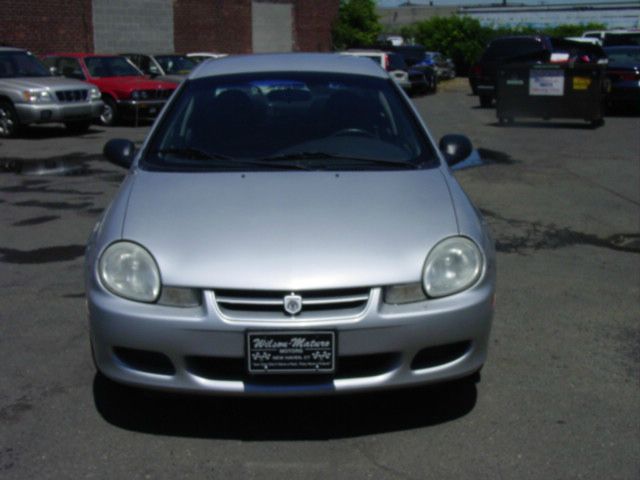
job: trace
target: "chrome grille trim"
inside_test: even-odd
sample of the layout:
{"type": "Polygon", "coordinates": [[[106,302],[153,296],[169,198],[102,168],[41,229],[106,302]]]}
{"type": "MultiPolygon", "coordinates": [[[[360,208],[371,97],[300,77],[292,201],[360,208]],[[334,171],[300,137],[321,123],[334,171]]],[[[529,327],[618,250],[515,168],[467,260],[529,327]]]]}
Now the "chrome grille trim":
{"type": "Polygon", "coordinates": [[[213,292],[217,308],[223,317],[232,320],[249,321],[290,320],[318,320],[326,318],[353,318],[364,312],[371,298],[371,288],[351,288],[343,289],[300,291],[259,291],[215,289],[213,292]],[[302,297],[302,310],[294,315],[286,313],[284,309],[284,297],[293,293],[302,297]]]}
{"type": "Polygon", "coordinates": [[[72,90],[60,90],[55,92],[57,97],[58,101],[63,102],[81,102],[87,100],[89,90],[85,89],[76,89],[72,90]]]}

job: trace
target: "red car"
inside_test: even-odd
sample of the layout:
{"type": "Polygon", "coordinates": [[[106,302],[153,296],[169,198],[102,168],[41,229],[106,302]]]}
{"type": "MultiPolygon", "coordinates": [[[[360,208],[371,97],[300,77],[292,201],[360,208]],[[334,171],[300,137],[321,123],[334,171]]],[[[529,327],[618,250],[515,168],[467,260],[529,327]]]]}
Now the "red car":
{"type": "Polygon", "coordinates": [[[49,68],[54,67],[59,74],[66,77],[84,80],[97,86],[101,91],[105,109],[99,119],[103,125],[114,125],[120,119],[126,117],[133,118],[136,123],[140,120],[155,117],[178,85],[175,83],[150,79],[141,72],[128,60],[123,56],[76,53],[47,54],[42,60],[49,68]]]}

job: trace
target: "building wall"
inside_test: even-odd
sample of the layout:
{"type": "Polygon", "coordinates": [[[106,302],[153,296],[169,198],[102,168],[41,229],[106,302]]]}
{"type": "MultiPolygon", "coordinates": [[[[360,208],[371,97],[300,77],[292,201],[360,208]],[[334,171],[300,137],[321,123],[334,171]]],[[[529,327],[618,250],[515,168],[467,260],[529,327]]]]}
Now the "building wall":
{"type": "MultiPolygon", "coordinates": [[[[252,24],[252,0],[0,0],[0,43],[27,48],[38,54],[57,52],[97,52],[101,53],[130,51],[147,52],[166,52],[215,51],[229,53],[251,53],[253,45],[252,24]]],[[[339,0],[260,0],[263,7],[273,4],[291,9],[291,21],[283,35],[292,51],[331,51],[331,26],[337,15],[339,0]]],[[[269,23],[268,16],[263,24],[265,30],[282,29],[282,23],[269,23]]]]}
{"type": "Polygon", "coordinates": [[[252,2],[252,50],[254,53],[275,52],[289,52],[293,51],[293,39],[294,35],[293,18],[293,4],[282,2],[276,3],[254,0],[252,2]]]}
{"type": "Polygon", "coordinates": [[[93,0],[94,51],[98,53],[115,53],[128,52],[155,53],[168,53],[174,51],[174,33],[173,0],[93,0]]]}
{"type": "Polygon", "coordinates": [[[252,44],[251,25],[251,0],[174,0],[174,42],[175,50],[180,53],[199,51],[205,51],[231,53],[250,53],[252,44]]]}
{"type": "Polygon", "coordinates": [[[535,28],[553,27],[559,24],[576,24],[599,23],[603,24],[608,28],[640,28],[640,6],[614,5],[600,4],[587,7],[577,7],[569,5],[557,6],[542,6],[503,8],[462,8],[460,14],[475,18],[483,25],[492,27],[511,26],[527,26],[535,28]]]}
{"type": "Polygon", "coordinates": [[[296,0],[294,7],[295,23],[294,46],[294,50],[299,51],[332,51],[331,31],[338,14],[339,0],[296,0]]]}
{"type": "Polygon", "coordinates": [[[92,23],[92,0],[30,0],[0,0],[0,44],[4,44],[28,49],[38,54],[67,51],[89,51],[93,50],[92,23]]]}

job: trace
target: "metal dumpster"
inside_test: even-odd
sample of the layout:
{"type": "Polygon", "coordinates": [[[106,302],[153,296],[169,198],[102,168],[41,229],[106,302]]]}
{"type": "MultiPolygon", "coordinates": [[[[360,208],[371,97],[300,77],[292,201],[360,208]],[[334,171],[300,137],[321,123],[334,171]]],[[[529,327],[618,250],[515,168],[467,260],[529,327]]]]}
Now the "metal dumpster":
{"type": "Polygon", "coordinates": [[[585,120],[595,127],[603,124],[606,91],[605,70],[602,64],[554,64],[550,63],[530,64],[509,64],[501,66],[498,72],[496,98],[496,111],[499,122],[503,124],[512,123],[518,118],[532,117],[545,119],[562,118],[572,118],[585,120]]]}

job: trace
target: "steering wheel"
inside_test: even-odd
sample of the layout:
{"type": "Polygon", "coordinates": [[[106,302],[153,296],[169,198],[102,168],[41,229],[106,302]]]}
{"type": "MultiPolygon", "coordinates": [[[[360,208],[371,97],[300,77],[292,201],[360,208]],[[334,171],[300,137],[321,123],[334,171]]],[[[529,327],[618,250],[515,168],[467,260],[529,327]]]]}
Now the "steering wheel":
{"type": "Polygon", "coordinates": [[[331,136],[362,136],[370,138],[377,138],[374,134],[364,129],[358,128],[346,128],[338,131],[332,134],[331,136]]]}

